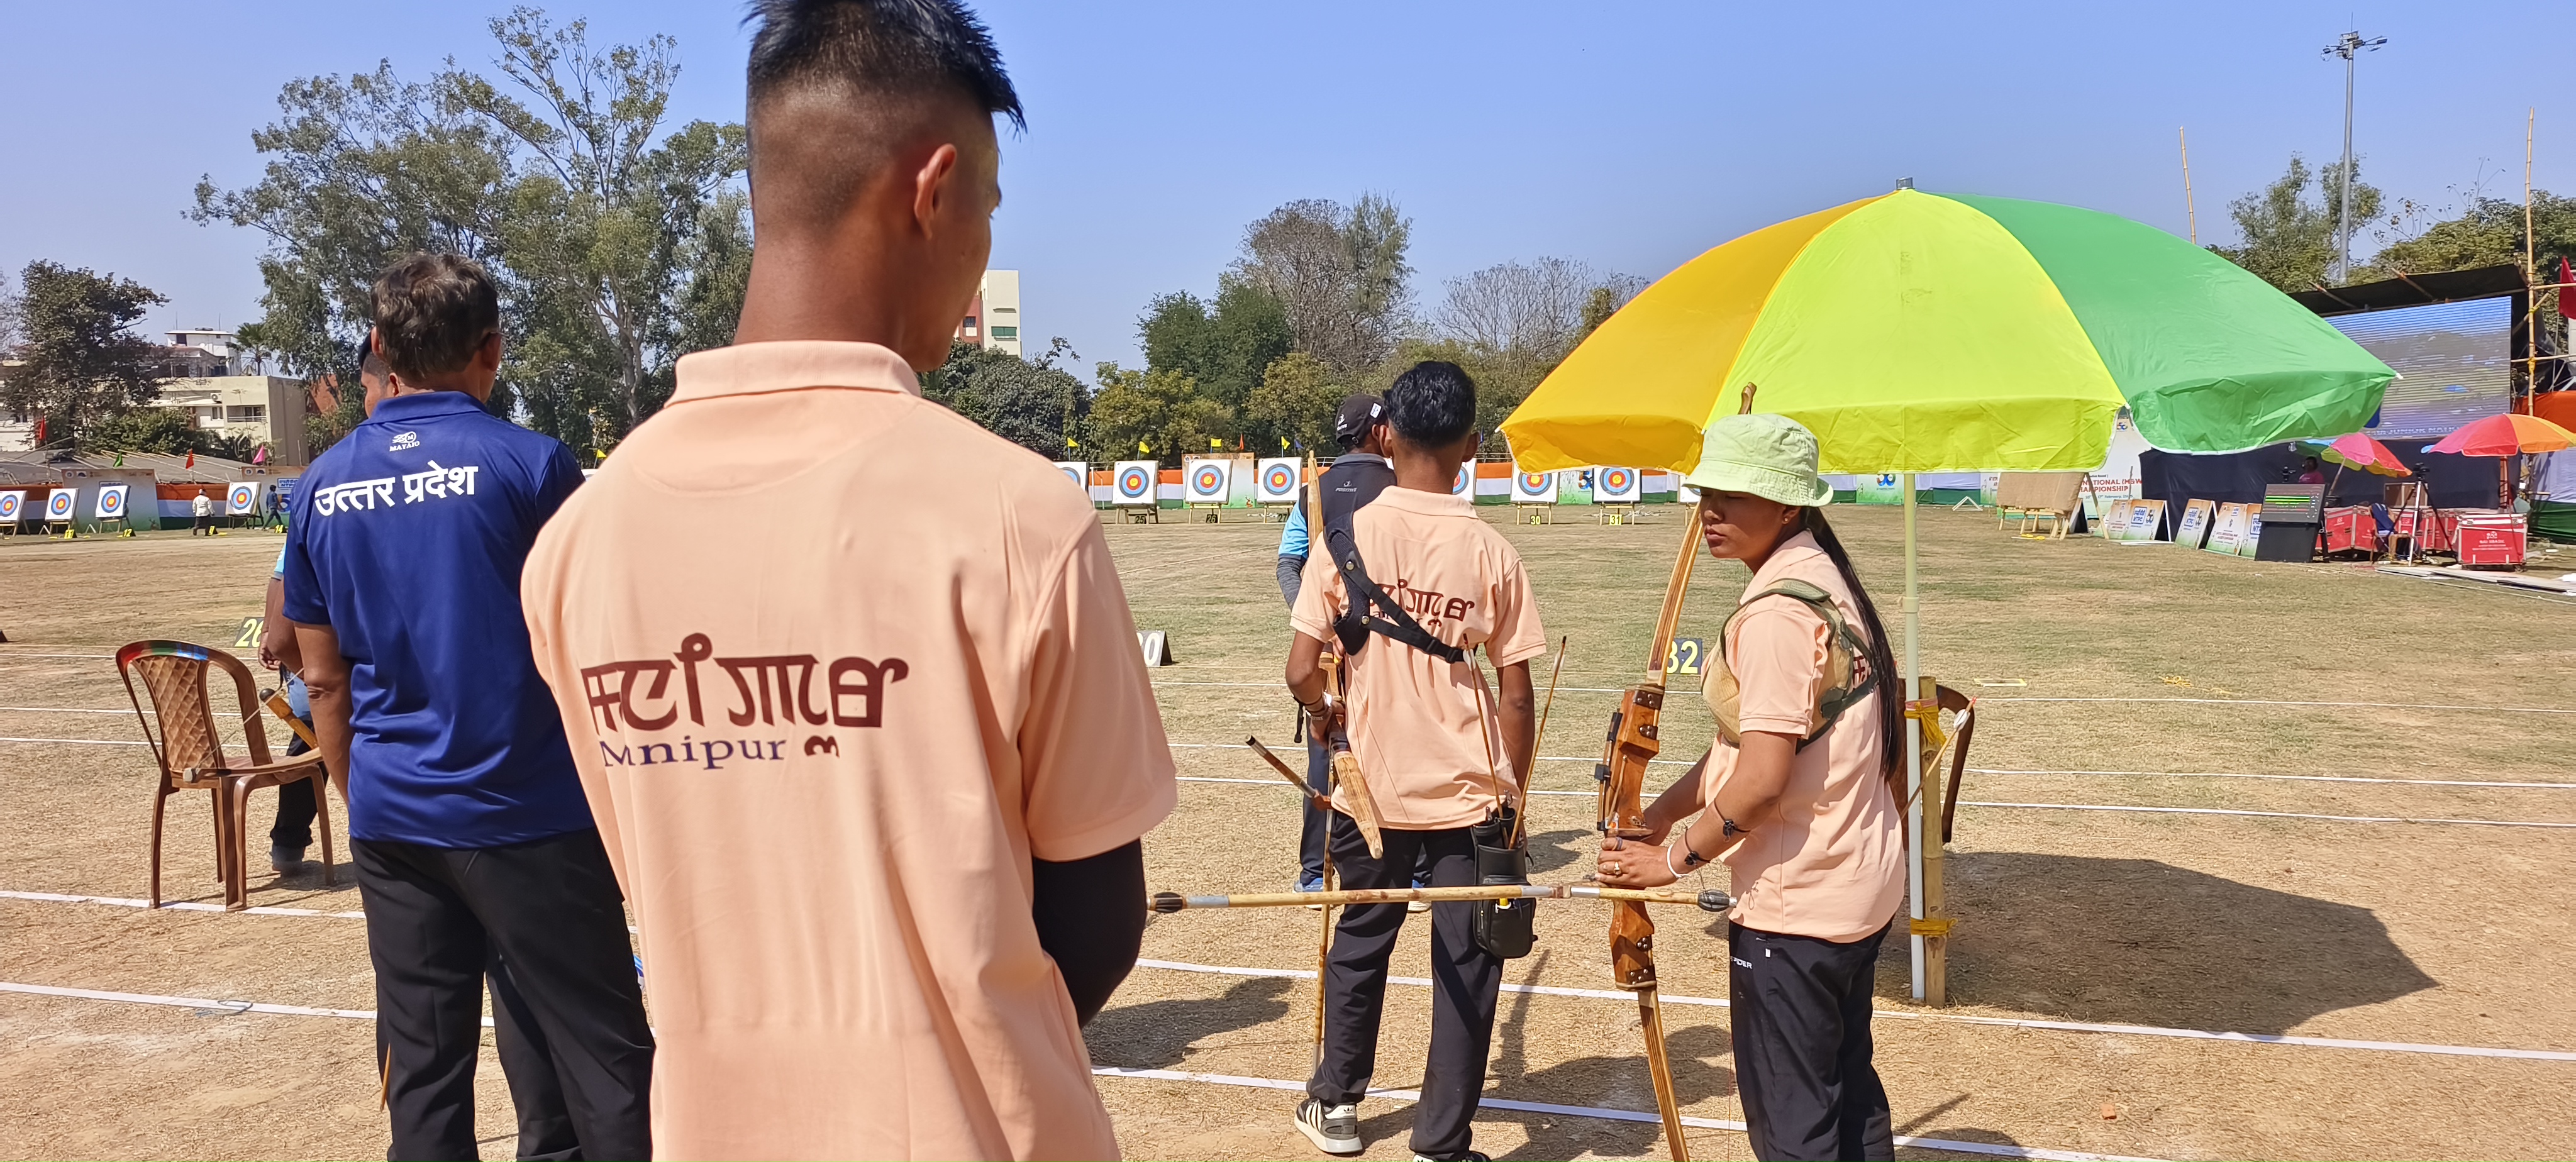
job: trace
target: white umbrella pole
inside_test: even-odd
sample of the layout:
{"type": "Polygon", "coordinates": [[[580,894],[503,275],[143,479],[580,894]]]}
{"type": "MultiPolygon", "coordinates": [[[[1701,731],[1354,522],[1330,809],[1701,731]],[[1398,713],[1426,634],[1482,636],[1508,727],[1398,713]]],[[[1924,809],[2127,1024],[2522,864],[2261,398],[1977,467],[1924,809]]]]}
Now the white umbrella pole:
{"type": "MultiPolygon", "coordinates": [[[[1925,827],[1922,792],[1921,722],[1909,716],[1904,719],[1907,855],[1909,917],[1918,921],[1925,917],[1925,827]]],[[[1904,593],[1901,606],[1903,627],[1902,700],[1912,700],[1919,686],[1919,599],[1917,573],[1917,502],[1914,473],[1899,474],[1903,508],[1904,546],[1904,593]]],[[[1922,935],[1910,934],[1912,997],[1918,1001],[1927,998],[1926,942],[1922,935]]]]}

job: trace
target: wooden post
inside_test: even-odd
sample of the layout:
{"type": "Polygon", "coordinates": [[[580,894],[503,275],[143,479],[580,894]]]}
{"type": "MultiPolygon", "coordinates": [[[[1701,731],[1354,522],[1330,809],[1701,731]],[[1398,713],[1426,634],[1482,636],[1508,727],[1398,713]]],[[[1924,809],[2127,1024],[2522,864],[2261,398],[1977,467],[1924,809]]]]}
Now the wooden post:
{"type": "MultiPolygon", "coordinates": [[[[1922,846],[1922,881],[1925,928],[1936,929],[1938,934],[1926,933],[1924,942],[1925,1002],[1935,1007],[1947,1005],[1946,972],[1947,931],[1950,922],[1943,885],[1944,842],[1941,832],[1945,811],[1946,779],[1937,764],[1927,763],[1921,777],[1922,827],[1919,837],[1922,846]]],[[[1938,685],[1932,678],[1919,678],[1918,696],[1923,703],[1938,708],[1938,685]]]]}

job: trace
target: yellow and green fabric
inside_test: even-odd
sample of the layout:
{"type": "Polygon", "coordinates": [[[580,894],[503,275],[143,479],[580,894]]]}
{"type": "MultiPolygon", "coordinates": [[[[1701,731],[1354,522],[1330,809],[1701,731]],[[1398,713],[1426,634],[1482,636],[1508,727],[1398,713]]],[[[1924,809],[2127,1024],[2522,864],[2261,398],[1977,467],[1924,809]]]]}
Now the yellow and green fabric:
{"type": "Polygon", "coordinates": [[[1518,462],[1528,471],[1613,463],[1688,470],[1710,417],[1735,412],[1743,385],[1756,384],[1755,409],[1796,418],[1819,437],[1822,471],[1843,473],[2090,469],[2102,463],[2117,408],[2127,405],[2148,442],[2165,450],[2219,452],[2359,430],[2371,419],[2394,372],[2315,315],[2233,264],[2168,233],[2112,215],[2050,203],[1902,190],[1776,224],[1713,248],[1652,285],[1589,337],[1502,425],[1518,462]]]}

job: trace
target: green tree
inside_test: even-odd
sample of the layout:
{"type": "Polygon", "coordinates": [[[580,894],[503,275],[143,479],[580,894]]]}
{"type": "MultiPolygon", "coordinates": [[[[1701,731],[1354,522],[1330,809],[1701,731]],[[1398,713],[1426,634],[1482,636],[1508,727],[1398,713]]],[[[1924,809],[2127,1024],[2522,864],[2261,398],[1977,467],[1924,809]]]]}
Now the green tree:
{"type": "MultiPolygon", "coordinates": [[[[2438,221],[2411,237],[2389,244],[2374,257],[2368,271],[2375,278],[2522,263],[2525,249],[2524,208],[2521,202],[2489,197],[2475,197],[2459,215],[2438,221]]],[[[2543,283],[2558,281],[2555,274],[2561,259],[2576,261],[2576,199],[2535,189],[2530,202],[2535,269],[2543,283]]],[[[2542,295],[2544,318],[2556,318],[2558,295],[2542,295]]]]}
{"type": "Polygon", "coordinates": [[[23,364],[0,384],[0,403],[12,414],[46,421],[48,445],[64,444],[85,449],[98,446],[90,434],[92,427],[156,398],[164,381],[155,346],[131,330],[149,307],[166,302],[163,296],[131,280],[37,259],[22,270],[15,313],[22,340],[16,354],[23,364]]]}
{"type": "Polygon", "coordinates": [[[1280,453],[1279,440],[1289,440],[1292,450],[1303,449],[1328,458],[1340,451],[1332,426],[1340,402],[1353,388],[1316,357],[1302,352],[1292,352],[1271,363],[1246,404],[1247,427],[1256,427],[1266,434],[1258,443],[1247,443],[1265,455],[1280,453]]]}
{"type": "Polygon", "coordinates": [[[1242,420],[1222,434],[1268,445],[1277,435],[1247,411],[1247,402],[1272,363],[1290,352],[1294,339],[1282,306],[1265,291],[1235,279],[1223,278],[1215,301],[1211,305],[1184,291],[1155,298],[1139,322],[1139,336],[1145,350],[1148,371],[1174,371],[1195,379],[1202,394],[1242,420]]]}
{"type": "Polygon", "coordinates": [[[667,399],[678,355],[729,339],[749,263],[747,204],[739,187],[748,148],[741,125],[700,122],[665,130],[668,96],[679,70],[671,38],[602,48],[590,44],[583,20],[556,27],[537,9],[520,8],[489,23],[498,48],[498,80],[452,66],[423,84],[401,82],[386,63],[372,74],[295,80],[280,94],[281,120],[253,135],[253,146],[272,158],[260,183],[231,192],[201,180],[193,217],[257,229],[268,236],[263,319],[244,330],[244,342],[278,354],[291,375],[337,374],[352,382],[373,278],[394,257],[416,250],[451,250],[482,261],[501,284],[510,354],[496,395],[503,409],[579,448],[610,445],[667,399]]]}
{"type": "Polygon", "coordinates": [[[193,451],[212,452],[212,448],[190,414],[182,409],[167,407],[135,407],[96,423],[84,435],[82,442],[86,447],[109,452],[135,452],[178,455],[193,451]]]}
{"type": "MultiPolygon", "coordinates": [[[[2312,172],[2302,157],[2293,154],[2283,175],[2258,193],[2245,194],[2229,203],[2229,213],[2241,235],[2239,246],[2212,245],[2208,248],[2284,291],[2303,291],[2324,285],[2337,256],[2337,239],[2343,196],[2342,164],[2339,160],[2312,172]]],[[[2352,222],[2357,232],[2382,210],[2381,191],[2358,179],[2359,165],[2355,163],[2352,222]]]]}
{"type": "Polygon", "coordinates": [[[950,408],[1003,438],[1052,460],[1069,459],[1068,438],[1080,443],[1080,429],[1090,403],[1078,379],[1047,362],[1035,364],[997,349],[954,342],[947,362],[923,378],[924,397],[950,408]]]}
{"type": "Polygon", "coordinates": [[[1091,446],[1102,459],[1149,458],[1176,465],[1182,455],[1206,452],[1211,438],[1221,438],[1234,418],[1223,406],[1201,395],[1196,380],[1180,372],[1127,370],[1114,363],[1099,363],[1096,373],[1098,388],[1091,398],[1088,425],[1091,446]],[[1130,452],[1142,443],[1150,451],[1130,452]]]}

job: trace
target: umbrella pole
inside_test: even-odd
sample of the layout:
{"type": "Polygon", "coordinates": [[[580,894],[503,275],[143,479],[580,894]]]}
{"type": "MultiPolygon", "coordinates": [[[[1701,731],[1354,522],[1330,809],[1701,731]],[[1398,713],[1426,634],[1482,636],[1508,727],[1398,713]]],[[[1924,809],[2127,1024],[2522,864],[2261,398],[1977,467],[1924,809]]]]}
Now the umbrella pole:
{"type": "MultiPolygon", "coordinates": [[[[1922,794],[1921,722],[1909,715],[1904,720],[1904,744],[1906,768],[1906,799],[1908,914],[1917,923],[1910,924],[1911,996],[1918,1001],[1927,998],[1927,949],[1925,937],[1919,934],[1920,921],[1925,918],[1925,830],[1922,794]]],[[[1910,699],[1919,688],[1919,599],[1917,557],[1917,503],[1914,473],[1899,475],[1903,501],[1904,564],[1902,685],[1897,697],[1910,699]]]]}

